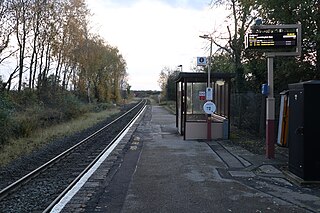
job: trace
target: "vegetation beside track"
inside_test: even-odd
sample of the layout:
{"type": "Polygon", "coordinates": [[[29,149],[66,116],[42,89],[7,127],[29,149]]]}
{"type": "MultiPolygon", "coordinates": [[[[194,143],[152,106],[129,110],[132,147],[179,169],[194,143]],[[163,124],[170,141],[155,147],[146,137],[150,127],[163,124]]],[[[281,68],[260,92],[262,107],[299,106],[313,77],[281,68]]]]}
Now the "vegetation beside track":
{"type": "Polygon", "coordinates": [[[70,92],[64,91],[57,91],[42,98],[34,92],[25,91],[18,93],[0,93],[0,124],[2,128],[0,128],[0,167],[19,157],[27,154],[39,148],[53,140],[78,132],[96,124],[100,121],[120,111],[118,105],[111,103],[100,103],[94,102],[90,104],[70,92]]]}

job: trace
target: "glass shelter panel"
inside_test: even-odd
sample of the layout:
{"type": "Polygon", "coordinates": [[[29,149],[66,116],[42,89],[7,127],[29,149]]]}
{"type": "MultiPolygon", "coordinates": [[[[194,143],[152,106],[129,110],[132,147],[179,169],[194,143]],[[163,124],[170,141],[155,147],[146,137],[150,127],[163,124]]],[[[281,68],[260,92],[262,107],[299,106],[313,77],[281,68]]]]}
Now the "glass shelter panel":
{"type": "Polygon", "coordinates": [[[193,82],[187,84],[187,110],[187,121],[201,121],[206,120],[206,117],[203,110],[203,106],[205,102],[205,99],[199,95],[202,93],[203,94],[206,90],[206,83],[202,82],[193,82]]]}
{"type": "Polygon", "coordinates": [[[229,99],[229,83],[223,80],[217,80],[214,85],[213,87],[214,89],[214,103],[215,103],[217,108],[215,114],[218,115],[225,117],[228,117],[229,115],[228,109],[229,99]]]}

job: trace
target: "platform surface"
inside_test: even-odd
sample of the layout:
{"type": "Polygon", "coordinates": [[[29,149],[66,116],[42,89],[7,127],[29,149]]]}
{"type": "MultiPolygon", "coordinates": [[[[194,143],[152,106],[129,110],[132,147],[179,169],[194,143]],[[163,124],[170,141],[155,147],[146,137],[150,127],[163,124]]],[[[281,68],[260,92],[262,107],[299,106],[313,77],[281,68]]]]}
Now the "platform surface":
{"type": "Polygon", "coordinates": [[[291,182],[279,167],[283,162],[276,160],[268,160],[263,156],[255,155],[240,147],[234,145],[228,141],[213,141],[209,142],[192,140],[184,140],[177,132],[174,116],[161,106],[148,106],[143,118],[132,133],[129,145],[127,145],[127,150],[121,157],[117,157],[118,163],[116,169],[104,170],[103,174],[109,174],[104,179],[94,184],[87,186],[87,191],[80,192],[65,209],[65,211],[94,212],[182,212],[320,212],[320,206],[319,187],[302,187],[291,182]]]}

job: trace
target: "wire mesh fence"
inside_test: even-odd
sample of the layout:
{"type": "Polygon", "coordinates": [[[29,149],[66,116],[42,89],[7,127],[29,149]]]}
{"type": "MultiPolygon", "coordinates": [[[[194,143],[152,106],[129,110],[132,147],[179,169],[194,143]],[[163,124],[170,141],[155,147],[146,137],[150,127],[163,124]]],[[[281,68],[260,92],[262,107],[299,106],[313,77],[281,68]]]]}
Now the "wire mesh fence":
{"type": "MultiPolygon", "coordinates": [[[[251,92],[247,92],[243,93],[231,93],[230,118],[231,124],[239,129],[244,130],[253,134],[263,137],[265,136],[266,111],[266,97],[262,94],[251,92]]],[[[280,96],[275,94],[275,122],[277,127],[278,122],[279,108],[279,102],[280,96]]],[[[277,129],[274,130],[277,131],[277,129]]]]}

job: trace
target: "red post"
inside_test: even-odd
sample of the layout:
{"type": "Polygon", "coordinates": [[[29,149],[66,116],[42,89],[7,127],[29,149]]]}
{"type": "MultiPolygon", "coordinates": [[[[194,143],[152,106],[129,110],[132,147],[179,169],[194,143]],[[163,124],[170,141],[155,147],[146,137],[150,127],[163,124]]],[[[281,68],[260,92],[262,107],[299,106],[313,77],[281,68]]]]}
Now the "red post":
{"type": "Polygon", "coordinates": [[[211,141],[211,137],[212,139],[211,134],[211,122],[212,124],[211,120],[211,116],[212,115],[208,114],[207,119],[207,140],[210,141],[211,141]]]}
{"type": "Polygon", "coordinates": [[[275,129],[274,130],[275,126],[274,127],[275,121],[273,120],[267,120],[266,123],[266,157],[270,159],[273,159],[275,155],[275,133],[274,135],[275,129]]]}

